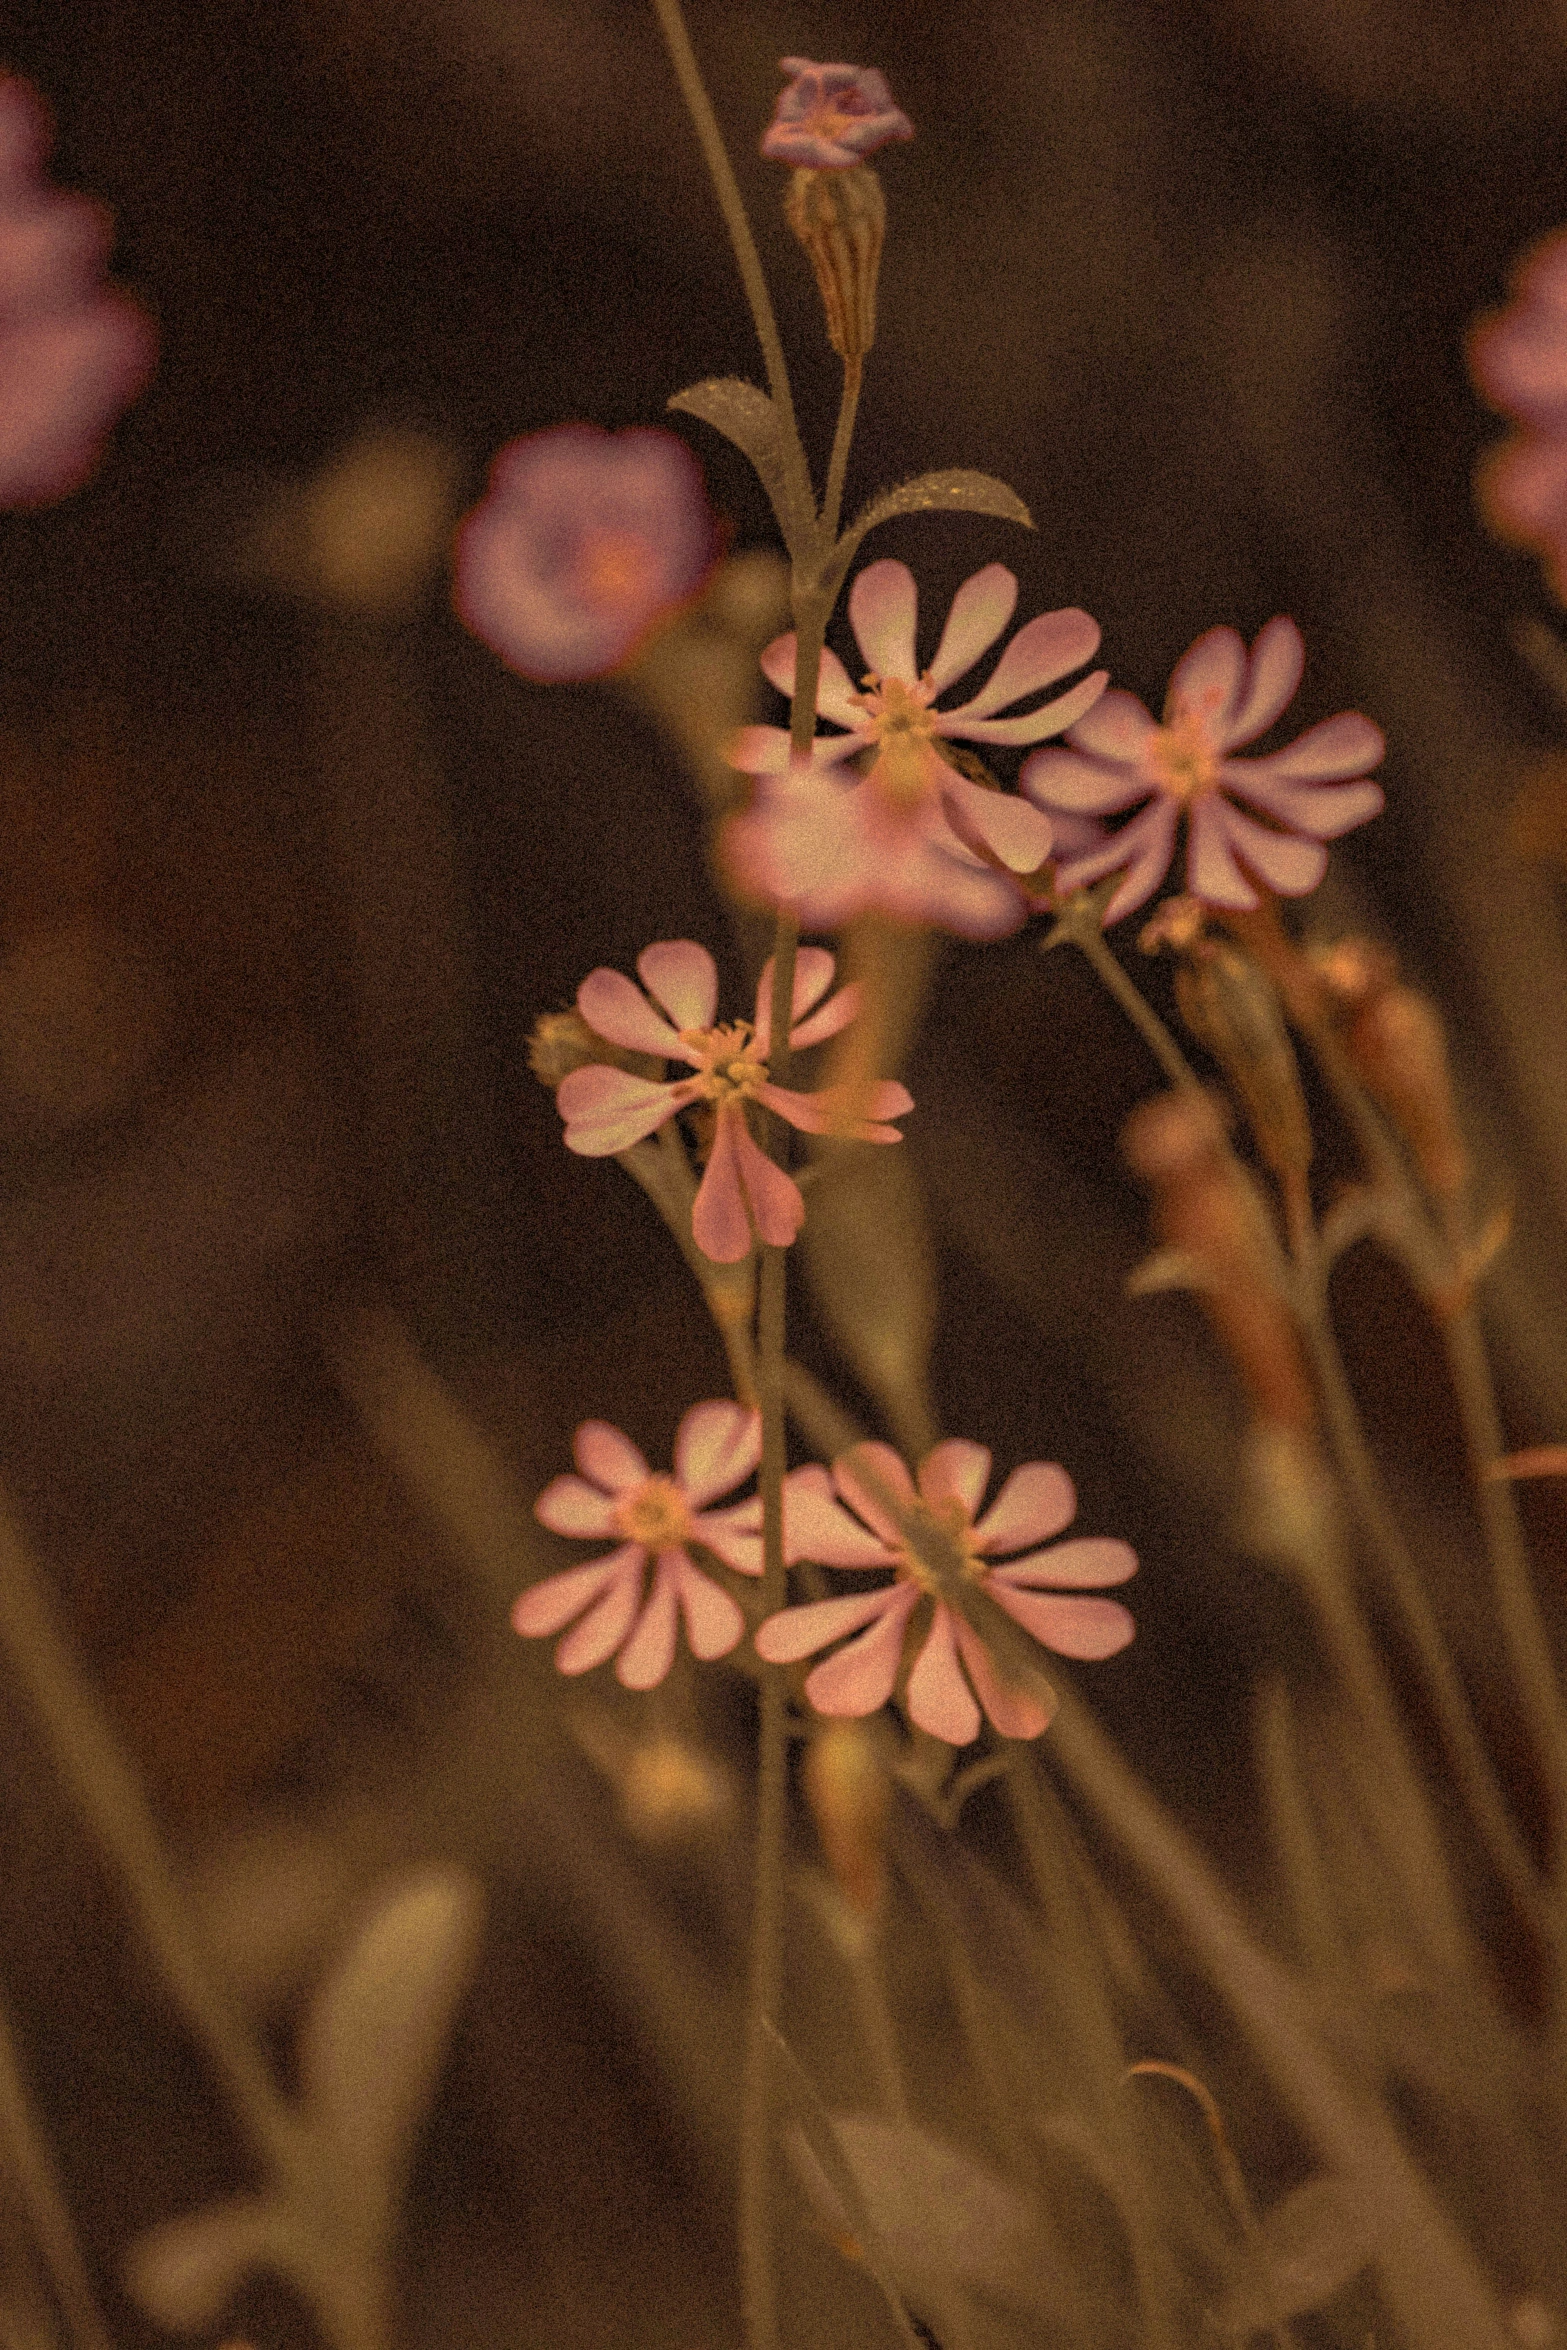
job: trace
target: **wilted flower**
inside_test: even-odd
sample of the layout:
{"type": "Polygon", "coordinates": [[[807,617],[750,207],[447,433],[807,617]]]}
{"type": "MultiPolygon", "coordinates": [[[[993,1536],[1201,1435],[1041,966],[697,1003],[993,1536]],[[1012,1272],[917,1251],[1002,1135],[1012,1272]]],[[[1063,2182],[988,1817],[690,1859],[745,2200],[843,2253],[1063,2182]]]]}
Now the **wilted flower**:
{"type": "Polygon", "coordinates": [[[573,423],[508,443],[493,462],[486,498],[460,525],[455,550],[455,604],[465,623],[518,673],[539,682],[579,681],[618,668],[648,634],[699,593],[718,555],[718,536],[696,460],[678,437],[654,427],[631,428],[614,436],[593,425],[573,423]]]}
{"type": "Polygon", "coordinates": [[[628,1688],[646,1689],[664,1680],[673,1660],[680,1615],[693,1653],[704,1660],[728,1654],[745,1628],[738,1604],[692,1561],[690,1545],[701,1544],[737,1572],[757,1577],[762,1571],[761,1502],[755,1497],[715,1511],[707,1506],[748,1479],[760,1461],[762,1440],[760,1415],[726,1400],[698,1403],[684,1415],[676,1436],[674,1476],[653,1473],[638,1447],[613,1425],[591,1420],[580,1424],[573,1444],[579,1475],[560,1475],[539,1495],[534,1514],[555,1533],[590,1539],[620,1538],[609,1555],[547,1578],[520,1596],[512,1612],[512,1627],[524,1636],[550,1636],[577,1619],[556,1652],[557,1667],[569,1676],[586,1672],[617,1655],[616,1677],[628,1688]],[[645,1590],[645,1569],[654,1561],[651,1589],[645,1590]]]}
{"type": "Polygon", "coordinates": [[[894,105],[885,76],[878,70],[790,56],[781,60],[781,70],[790,78],[778,98],[774,117],[763,137],[760,152],[769,159],[813,169],[848,169],[890,141],[911,139],[915,133],[909,119],[894,105]]]}
{"type": "Polygon", "coordinates": [[[1072,1482],[1060,1466],[1033,1461],[1015,1470],[984,1517],[978,1516],[990,1475],[992,1455],[980,1444],[956,1438],[937,1445],[919,1466],[918,1491],[892,1448],[869,1442],[838,1460],[831,1475],[816,1465],[792,1472],[786,1482],[785,1524],[789,1555],[848,1571],[893,1567],[896,1580],[876,1591],[794,1607],[768,1619],[755,1635],[758,1652],[770,1663],[796,1662],[851,1634],[845,1645],[807,1676],[805,1694],[822,1714],[858,1716],[874,1712],[893,1694],[910,1620],[925,1597],[934,1601],[931,1621],[908,1679],[905,1704],[915,1725],[957,1747],[972,1741],[980,1729],[980,1706],[1004,1737],[1036,1737],[1048,1724],[1048,1709],[1036,1695],[1008,1686],[954,1596],[967,1583],[978,1585],[1037,1640],[1061,1654],[1098,1660],[1116,1653],[1134,1637],[1134,1620],[1120,1603],[1072,1593],[1125,1581],[1136,1571],[1135,1554],[1119,1539],[1079,1538],[989,1566],[990,1557],[1049,1540],[1070,1524],[1076,1505],[1072,1482]],[[906,1512],[903,1528],[871,1494],[857,1470],[861,1463],[906,1512]]]}
{"type": "Polygon", "coordinates": [[[1293,621],[1279,616],[1262,628],[1249,654],[1239,634],[1225,626],[1208,631],[1184,655],[1171,678],[1162,724],[1129,692],[1113,688],[1070,730],[1067,747],[1038,751],[1024,764],[1021,788],[1043,809],[1107,816],[1149,803],[1098,847],[1064,859],[1057,867],[1057,889],[1062,895],[1124,868],[1125,879],[1106,910],[1105,921],[1116,921],[1147,900],[1170,868],[1181,815],[1188,819],[1187,891],[1205,904],[1245,910],[1260,901],[1243,865],[1278,895],[1299,896],[1315,887],[1326,867],[1326,851],[1319,845],[1376,815],[1384,804],[1381,786],[1362,778],[1384,755],[1384,737],[1371,720],[1353,711],[1322,721],[1285,749],[1241,762],[1230,754],[1257,738],[1277,719],[1297,689],[1304,662],[1303,640],[1293,621]],[[1276,821],[1265,825],[1235,806],[1229,793],[1245,799],[1276,821]]]}
{"type": "Polygon", "coordinates": [[[53,188],[40,174],[49,144],[47,114],[35,91],[18,77],[0,74],[0,506],[49,504],[76,488],[90,475],[112,423],[148,381],[155,358],[155,334],[150,320],[137,303],[101,282],[113,235],[108,214],[91,200],[53,188]]]}
{"type": "MultiPolygon", "coordinates": [[[[1033,806],[960,773],[937,747],[945,739],[1013,746],[1034,743],[1078,719],[1104,691],[1106,672],[1096,672],[1045,706],[1012,718],[994,715],[1052,684],[1092,656],[1101,633],[1088,614],[1071,608],[1036,617],[1014,636],[985,686],[958,709],[938,710],[935,697],[971,669],[1008,624],[1017,599],[1017,578],[1002,564],[988,565],[958,589],[931,667],[916,669],[916,583],[906,564],[882,559],[856,576],[848,613],[867,672],[858,693],[837,656],[824,649],[817,695],[817,712],[847,731],[815,738],[808,760],[791,760],[789,733],[771,725],[742,728],[727,753],[733,765],[762,779],[753,806],[726,826],[724,849],[740,886],[765,899],[790,905],[813,927],[832,927],[872,909],[912,923],[931,923],[977,937],[998,936],[1021,922],[1025,904],[1008,875],[1036,872],[1051,852],[1051,826],[1033,806]],[[864,780],[850,782],[833,771],[861,752],[872,759],[864,780]]],[[[762,656],[763,671],[781,692],[793,690],[797,639],[779,637],[762,656]]]]}
{"type": "MultiPolygon", "coordinates": [[[[746,1123],[747,1103],[770,1109],[801,1131],[839,1134],[863,1141],[896,1142],[902,1137],[884,1121],[913,1107],[903,1086],[887,1080],[872,1087],[865,1117],[846,1117],[830,1091],[805,1095],[770,1083],[767,1057],[774,970],[769,958],[758,987],[753,1019],[716,1027],[717,971],[710,953],[694,941],[654,943],[637,960],[646,995],[621,973],[601,966],[578,990],[577,1009],[593,1031],[630,1050],[689,1063],[695,1075],[663,1083],[607,1066],[582,1067],[563,1079],[557,1093],[568,1147],[585,1156],[609,1155],[630,1148],[686,1108],[707,1104],[716,1116],[707,1167],[693,1207],[693,1234],[703,1253],[718,1262],[735,1262],[750,1252],[754,1228],[769,1245],[789,1245],[805,1214],[799,1186],[759,1148],[746,1123]]],[[[833,977],[834,957],[824,949],[806,946],[797,951],[790,1049],[802,1049],[838,1033],[854,1016],[860,1000],[857,983],[822,1001],[833,977]]]]}
{"type": "Polygon", "coordinates": [[[1558,231],[1533,249],[1515,275],[1513,303],[1481,322],[1470,337],[1469,356],[1476,383],[1491,404],[1525,428],[1483,459],[1477,485],[1485,517],[1500,535],[1542,554],[1554,593],[1567,601],[1567,231],[1558,231]]]}

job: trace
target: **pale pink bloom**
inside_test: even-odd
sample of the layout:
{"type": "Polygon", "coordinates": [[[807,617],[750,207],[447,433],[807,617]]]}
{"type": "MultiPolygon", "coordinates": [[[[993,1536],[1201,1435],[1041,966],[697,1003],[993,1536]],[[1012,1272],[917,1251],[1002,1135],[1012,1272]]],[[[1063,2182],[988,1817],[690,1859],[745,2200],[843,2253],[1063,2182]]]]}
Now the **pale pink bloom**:
{"type": "Polygon", "coordinates": [[[150,320],[136,302],[101,282],[112,241],[110,216],[90,199],[53,188],[41,175],[49,144],[47,111],[28,83],[0,74],[0,507],[49,504],[82,485],[97,463],[110,427],[148,381],[155,361],[155,334],[150,320]]]}
{"type": "Polygon", "coordinates": [[[757,1650],[769,1663],[794,1663],[854,1634],[805,1680],[806,1696],[822,1714],[859,1716],[878,1710],[894,1692],[910,1621],[924,1598],[933,1601],[932,1617],[907,1681],[905,1704],[915,1725],[957,1747],[969,1743],[980,1731],[980,1706],[1003,1736],[1028,1739],[1045,1730],[1050,1713],[1034,1696],[1008,1686],[952,1595],[966,1582],[978,1584],[1033,1637],[1062,1655],[1098,1660],[1116,1653],[1134,1637],[1134,1620],[1120,1603],[1070,1594],[1125,1581],[1136,1571],[1136,1555],[1119,1539],[1077,1538],[1043,1550],[1025,1548],[1061,1533],[1075,1515],[1075,1491],[1063,1468],[1034,1461],[1014,1471],[985,1515],[979,1515],[992,1468],[989,1450],[967,1439],[939,1443],[919,1466],[918,1491],[891,1447],[869,1442],[838,1460],[831,1475],[816,1465],[792,1472],[786,1481],[785,1522],[789,1556],[848,1571],[893,1567],[896,1580],[876,1591],[792,1607],[767,1620],[756,1633],[757,1650]],[[907,1514],[904,1528],[872,1497],[856,1470],[862,1461],[907,1514]],[[1025,1552],[990,1566],[993,1555],[1025,1552]]]}
{"type": "Polygon", "coordinates": [[[607,1423],[591,1420],[579,1425],[573,1447],[579,1474],[558,1476],[538,1498],[534,1515],[560,1535],[619,1542],[610,1554],[542,1580],[517,1599],[511,1618],[515,1631],[531,1637],[551,1636],[572,1624],[556,1653],[557,1668],[568,1676],[586,1672],[617,1656],[616,1677],[628,1688],[649,1689],[667,1676],[675,1654],[678,1618],[683,1615],[691,1651],[700,1659],[720,1658],[735,1647],[745,1626],[736,1601],[692,1561],[690,1545],[703,1545],[736,1572],[756,1577],[762,1572],[761,1503],[757,1496],[715,1511],[707,1506],[749,1478],[761,1460],[761,1415],[726,1400],[698,1403],[685,1414],[676,1435],[674,1476],[655,1474],[631,1439],[607,1423]],[[650,1589],[644,1583],[649,1560],[654,1563],[650,1589]]]}
{"type": "Polygon", "coordinates": [[[775,114],[760,144],[765,158],[816,169],[848,169],[892,140],[910,140],[915,133],[907,116],[894,105],[888,83],[880,70],[790,56],[781,59],[781,70],[789,79],[777,100],[775,114]]]}
{"type": "Polygon", "coordinates": [[[1056,890],[1062,895],[1124,868],[1125,878],[1106,909],[1105,921],[1116,921],[1143,903],[1162,882],[1174,855],[1178,822],[1188,820],[1186,891],[1208,905],[1241,909],[1260,903],[1250,874],[1280,896],[1301,896],[1316,886],[1326,867],[1326,851],[1319,845],[1378,814],[1385,801],[1379,784],[1362,779],[1384,754],[1384,736],[1371,720],[1353,711],[1322,721],[1285,749],[1242,761],[1230,755],[1272,726],[1296,692],[1304,665],[1304,643],[1293,620],[1277,616],[1261,630],[1249,654],[1240,636],[1227,626],[1209,630],[1184,655],[1171,677],[1162,724],[1131,693],[1114,688],[1070,730],[1066,747],[1041,750],[1024,763],[1021,788],[1046,811],[1101,817],[1141,808],[1131,821],[1107,835],[1102,846],[1071,854],[1056,865],[1056,890]],[[1272,821],[1264,824],[1234,805],[1230,794],[1245,799],[1272,821]]]}
{"type": "MultiPolygon", "coordinates": [[[[1016,605],[1017,581],[1004,565],[990,564],[958,589],[931,667],[917,671],[915,581],[907,566],[891,558],[869,565],[855,579],[847,610],[866,669],[859,692],[832,651],[823,651],[816,711],[846,731],[815,738],[807,761],[792,761],[788,731],[765,725],[742,729],[727,750],[732,765],[761,779],[753,805],[725,827],[724,852],[741,887],[771,902],[790,905],[810,927],[833,927],[870,909],[984,938],[1018,927],[1025,905],[1009,875],[1036,871],[1051,853],[1050,823],[1019,797],[974,783],[943,759],[937,744],[947,739],[1002,746],[1033,744],[1078,719],[1105,690],[1106,672],[1096,672],[1041,708],[1009,717],[996,715],[1054,683],[1093,655],[1101,633],[1088,614],[1071,608],[1035,617],[1011,640],[988,682],[966,704],[939,710],[935,697],[968,673],[1004,630],[1016,605]],[[864,780],[850,780],[844,764],[864,752],[871,760],[864,780]]],[[[792,633],[775,640],[762,655],[763,670],[781,693],[793,690],[797,641],[792,633]]]]}
{"type": "Polygon", "coordinates": [[[1567,601],[1567,231],[1558,231],[1536,246],[1516,272],[1512,304],[1478,323],[1469,341],[1469,359],[1477,385],[1491,404],[1525,428],[1483,459],[1477,483],[1482,510],[1497,534],[1542,554],[1554,593],[1567,601]]]}
{"type": "MultiPolygon", "coordinates": [[[[712,956],[695,941],[654,943],[637,960],[646,995],[618,971],[600,967],[578,988],[577,1010],[595,1033],[628,1050],[690,1064],[692,1076],[661,1082],[606,1065],[588,1065],[569,1074],[556,1090],[568,1148],[586,1156],[626,1151],[687,1107],[708,1106],[715,1116],[708,1162],[693,1208],[693,1235],[704,1254],[721,1263],[745,1257],[756,1234],[770,1245],[787,1246],[797,1235],[805,1211],[799,1188],[759,1147],[746,1120],[749,1103],[773,1111],[799,1130],[888,1143],[902,1138],[886,1121],[913,1108],[904,1087],[888,1080],[872,1087],[865,1117],[846,1118],[833,1091],[801,1094],[770,1082],[767,1057],[774,963],[769,959],[758,986],[753,1019],[716,1027],[717,973],[712,956]]],[[[800,1050],[836,1034],[854,1017],[860,1001],[857,982],[822,1001],[833,977],[834,957],[822,948],[805,946],[797,950],[790,1049],[800,1050]]]]}
{"type": "Polygon", "coordinates": [[[718,555],[718,535],[697,461],[675,434],[641,426],[613,435],[592,424],[569,424],[508,443],[492,463],[487,495],[459,527],[455,549],[454,598],[459,617],[511,667],[536,682],[568,682],[599,676],[624,664],[643,640],[700,592],[718,555]]]}

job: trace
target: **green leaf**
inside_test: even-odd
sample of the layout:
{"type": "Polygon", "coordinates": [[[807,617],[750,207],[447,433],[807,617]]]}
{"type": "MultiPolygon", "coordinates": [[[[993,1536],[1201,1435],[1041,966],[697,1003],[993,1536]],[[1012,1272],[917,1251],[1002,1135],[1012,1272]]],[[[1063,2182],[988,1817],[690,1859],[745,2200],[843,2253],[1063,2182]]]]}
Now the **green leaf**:
{"type": "Polygon", "coordinates": [[[694,415],[728,438],[750,461],[767,492],[787,546],[794,555],[804,555],[816,528],[815,509],[798,455],[783,428],[774,401],[757,387],[738,378],[708,379],[671,396],[668,408],[694,415]]]}
{"type": "Polygon", "coordinates": [[[861,541],[873,528],[896,516],[924,512],[971,512],[1034,528],[1028,508],[1010,487],[993,476],[970,469],[956,468],[925,473],[872,499],[846,528],[831,557],[825,582],[835,591],[861,541]]]}

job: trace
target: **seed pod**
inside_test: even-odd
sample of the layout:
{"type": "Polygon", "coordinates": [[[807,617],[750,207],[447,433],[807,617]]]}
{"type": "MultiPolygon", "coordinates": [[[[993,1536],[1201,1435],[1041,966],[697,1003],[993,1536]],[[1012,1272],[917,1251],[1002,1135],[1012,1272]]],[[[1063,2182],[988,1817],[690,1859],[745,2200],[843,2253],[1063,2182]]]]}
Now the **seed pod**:
{"type": "Polygon", "coordinates": [[[1461,1197],[1468,1183],[1469,1163],[1454,1102],[1443,1027],[1434,1005],[1413,990],[1398,983],[1371,995],[1352,1023],[1345,1041],[1357,1073],[1406,1140],[1424,1180],[1436,1197],[1451,1200],[1461,1197]]]}
{"type": "Polygon", "coordinates": [[[859,163],[848,169],[799,168],[793,172],[785,198],[786,221],[810,256],[823,301],[829,338],[835,351],[846,361],[863,357],[875,340],[877,280],[885,229],[885,200],[878,176],[871,166],[859,163]]]}
{"type": "Polygon", "coordinates": [[[1262,970],[1232,942],[1203,938],[1195,941],[1176,974],[1176,997],[1184,1023],[1222,1066],[1241,1099],[1260,1153],[1282,1184],[1303,1182],[1312,1157],[1312,1138],[1297,1066],[1277,994],[1262,970]]]}

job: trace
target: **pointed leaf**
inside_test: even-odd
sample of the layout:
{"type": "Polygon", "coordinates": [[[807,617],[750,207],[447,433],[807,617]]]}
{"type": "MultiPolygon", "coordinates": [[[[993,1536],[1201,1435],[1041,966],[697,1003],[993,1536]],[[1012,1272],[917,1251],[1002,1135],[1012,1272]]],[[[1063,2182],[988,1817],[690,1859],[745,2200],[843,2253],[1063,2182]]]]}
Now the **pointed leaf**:
{"type": "Polygon", "coordinates": [[[972,512],[1033,527],[1032,516],[1024,503],[1010,487],[993,476],[970,469],[958,468],[928,472],[882,493],[870,501],[847,526],[830,560],[826,582],[836,591],[857,548],[871,529],[896,516],[921,512],[972,512]]]}
{"type": "Polygon", "coordinates": [[[1323,2305],[1371,2261],[1375,2248],[1365,2206],[1339,2179],[1321,2174],[1291,2192],[1262,2216],[1245,2256],[1241,2275],[1227,2299],[1223,2316],[1226,2328],[1242,2334],[1277,2326],[1323,2305]]]}
{"type": "Polygon", "coordinates": [[[670,397],[668,408],[697,416],[729,439],[750,461],[767,492],[786,544],[792,553],[803,554],[816,525],[814,506],[772,398],[753,385],[738,378],[707,379],[670,397]]]}
{"type": "Polygon", "coordinates": [[[125,2258],[125,2282],[132,2298],[159,2328],[174,2332],[213,2331],[236,2287],[257,2267],[279,2267],[287,2230],[276,2206],[247,2195],[159,2226],[135,2241],[125,2258]]]}
{"type": "Polygon", "coordinates": [[[460,1870],[432,1870],[404,1879],[384,1898],[316,1995],[301,2038],[301,2073],[306,2112],[313,2133],[338,2169],[344,2198],[366,2246],[384,2244],[394,2218],[418,2128],[437,2081],[453,2015],[472,1972],[484,1909],[479,1887],[460,1870]]]}

